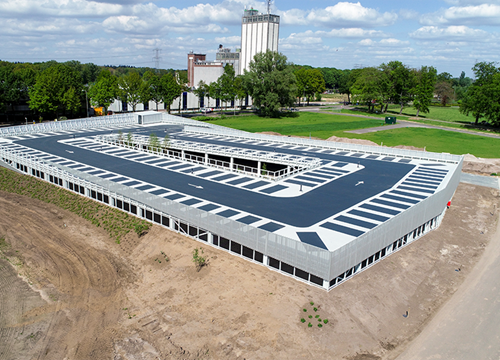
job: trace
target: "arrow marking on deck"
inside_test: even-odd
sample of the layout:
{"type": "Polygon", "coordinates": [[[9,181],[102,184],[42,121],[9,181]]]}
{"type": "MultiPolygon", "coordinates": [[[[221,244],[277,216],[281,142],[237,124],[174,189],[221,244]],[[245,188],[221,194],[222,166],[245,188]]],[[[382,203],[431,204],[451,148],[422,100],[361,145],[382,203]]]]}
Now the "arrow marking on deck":
{"type": "Polygon", "coordinates": [[[198,189],[204,189],[202,188],[204,187],[191,184],[187,184],[190,186],[194,187],[198,189]]]}

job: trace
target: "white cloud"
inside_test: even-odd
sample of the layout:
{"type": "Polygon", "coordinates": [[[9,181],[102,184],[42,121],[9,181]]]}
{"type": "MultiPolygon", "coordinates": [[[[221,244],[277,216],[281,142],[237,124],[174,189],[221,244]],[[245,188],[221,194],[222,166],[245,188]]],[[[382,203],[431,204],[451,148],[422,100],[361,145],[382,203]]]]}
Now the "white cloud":
{"type": "Polygon", "coordinates": [[[335,5],[327,7],[324,9],[311,10],[307,17],[310,24],[317,24],[335,28],[350,27],[369,27],[386,26],[394,24],[398,18],[398,14],[386,12],[381,13],[374,9],[363,7],[360,2],[354,3],[344,2],[340,2],[335,5]]]}
{"type": "Polygon", "coordinates": [[[364,39],[357,43],[360,45],[373,47],[374,46],[393,47],[397,47],[399,48],[403,46],[409,45],[409,41],[404,41],[393,38],[390,38],[386,39],[382,39],[378,42],[371,39],[364,39]]]}
{"type": "Polygon", "coordinates": [[[412,20],[418,18],[419,14],[417,11],[409,9],[403,9],[399,11],[399,16],[403,19],[412,20]]]}
{"type": "Polygon", "coordinates": [[[492,4],[500,4],[500,0],[491,0],[487,1],[481,0],[443,0],[447,3],[453,5],[465,6],[468,5],[478,5],[487,3],[492,4]]]}
{"type": "Polygon", "coordinates": [[[435,40],[458,41],[474,42],[481,41],[487,41],[491,40],[492,36],[491,34],[483,30],[470,28],[465,26],[450,26],[445,28],[441,28],[436,26],[424,26],[409,34],[411,38],[420,39],[435,40]]]}
{"type": "Polygon", "coordinates": [[[434,25],[438,24],[447,25],[475,25],[479,26],[484,25],[500,25],[500,5],[490,4],[483,4],[479,5],[474,5],[458,7],[451,7],[447,9],[444,9],[434,13],[423,15],[420,20],[421,23],[425,25],[434,25]]]}
{"type": "Polygon", "coordinates": [[[237,46],[239,47],[241,44],[241,36],[230,36],[226,37],[217,37],[216,36],[215,41],[223,45],[224,47],[237,46]]]}
{"type": "Polygon", "coordinates": [[[4,19],[4,21],[0,22],[0,34],[15,36],[34,36],[39,37],[49,35],[59,35],[92,34],[102,29],[99,23],[83,22],[76,19],[62,19],[46,18],[44,19],[21,22],[16,19],[4,19]]]}
{"type": "Polygon", "coordinates": [[[39,1],[35,0],[4,0],[0,2],[0,17],[10,17],[13,15],[19,15],[25,17],[35,17],[41,15],[56,17],[82,17],[90,16],[94,17],[114,15],[122,13],[125,10],[123,6],[117,4],[97,3],[99,2],[80,0],[43,0],[39,1]]]}
{"type": "Polygon", "coordinates": [[[309,38],[313,37],[318,38],[352,38],[375,37],[385,37],[387,36],[384,32],[375,30],[366,30],[359,28],[351,28],[345,29],[333,29],[330,31],[314,31],[308,30],[304,32],[300,33],[294,33],[290,34],[290,37],[299,38],[309,38]]]}

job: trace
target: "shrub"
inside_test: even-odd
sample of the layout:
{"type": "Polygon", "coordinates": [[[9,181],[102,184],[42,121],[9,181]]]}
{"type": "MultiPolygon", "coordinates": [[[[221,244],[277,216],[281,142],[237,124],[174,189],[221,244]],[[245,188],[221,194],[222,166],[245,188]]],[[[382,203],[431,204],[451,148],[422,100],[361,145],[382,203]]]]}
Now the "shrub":
{"type": "Polygon", "coordinates": [[[322,324],[318,324],[318,326],[320,329],[323,325],[322,324]]]}
{"type": "Polygon", "coordinates": [[[312,307],[314,304],[314,302],[311,301],[310,304],[312,307]]]}
{"type": "Polygon", "coordinates": [[[306,312],[307,312],[307,309],[304,308],[303,311],[306,312]]]}
{"type": "Polygon", "coordinates": [[[138,236],[140,236],[144,234],[145,232],[149,230],[150,226],[148,223],[142,222],[144,223],[135,224],[134,229],[138,236]]]}
{"type": "Polygon", "coordinates": [[[324,319],[323,321],[325,325],[326,324],[328,323],[328,319],[324,319]]]}
{"type": "Polygon", "coordinates": [[[305,323],[306,321],[303,317],[301,320],[302,323],[305,323]]]}
{"type": "Polygon", "coordinates": [[[200,271],[202,267],[206,265],[206,257],[201,256],[200,254],[200,250],[201,250],[201,254],[205,253],[201,247],[198,249],[199,248],[195,248],[193,251],[193,257],[192,261],[194,262],[198,272],[200,271]]]}
{"type": "Polygon", "coordinates": [[[307,317],[311,319],[311,318],[314,316],[310,315],[307,317]]]}
{"type": "Polygon", "coordinates": [[[308,327],[312,327],[313,325],[310,323],[308,323],[308,327]]]}
{"type": "Polygon", "coordinates": [[[318,309],[315,307],[313,309],[316,313],[318,309]]]}

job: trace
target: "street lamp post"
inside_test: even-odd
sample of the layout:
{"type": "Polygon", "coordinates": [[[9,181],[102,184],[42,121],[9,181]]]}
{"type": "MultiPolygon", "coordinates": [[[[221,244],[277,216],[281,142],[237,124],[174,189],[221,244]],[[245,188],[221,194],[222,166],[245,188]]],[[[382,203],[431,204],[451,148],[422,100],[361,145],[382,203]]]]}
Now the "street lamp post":
{"type": "Polygon", "coordinates": [[[84,88],[84,89],[86,97],[86,115],[87,119],[89,117],[88,104],[87,91],[87,87],[84,88]]]}

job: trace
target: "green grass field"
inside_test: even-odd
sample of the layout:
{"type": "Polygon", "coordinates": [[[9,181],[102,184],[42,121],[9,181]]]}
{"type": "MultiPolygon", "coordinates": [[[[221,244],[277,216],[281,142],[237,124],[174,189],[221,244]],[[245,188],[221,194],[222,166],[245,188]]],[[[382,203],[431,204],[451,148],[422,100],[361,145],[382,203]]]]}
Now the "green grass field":
{"type": "Polygon", "coordinates": [[[214,124],[251,132],[273,131],[285,135],[310,136],[325,139],[331,136],[364,139],[389,146],[404,145],[420,147],[433,152],[445,152],[455,154],[465,154],[469,153],[479,157],[488,158],[500,158],[500,139],[496,139],[435,129],[405,128],[388,130],[365,134],[351,134],[344,131],[381,126],[382,120],[369,119],[330,114],[300,112],[298,117],[275,119],[253,116],[236,117],[211,121],[214,124]]]}
{"type": "Polygon", "coordinates": [[[272,131],[277,132],[283,135],[311,136],[324,139],[334,135],[337,136],[347,130],[353,130],[381,126],[384,122],[380,120],[333,115],[304,112],[299,112],[297,117],[286,117],[278,119],[264,118],[255,115],[214,120],[209,122],[219,125],[250,132],[257,132],[272,131]]]}
{"type": "MultiPolygon", "coordinates": [[[[474,117],[465,115],[460,112],[458,107],[451,107],[431,106],[429,109],[430,113],[420,113],[419,118],[439,120],[450,122],[455,122],[465,124],[469,124],[475,121],[474,117]]],[[[369,113],[366,106],[356,106],[357,110],[342,110],[342,113],[359,114],[378,117],[393,116],[395,115],[401,119],[405,119],[416,116],[416,109],[412,107],[405,107],[403,110],[402,115],[399,115],[400,108],[399,105],[389,105],[387,114],[381,114],[369,113]]],[[[379,110],[379,106],[375,109],[379,110]]],[[[481,122],[484,119],[480,119],[481,122]]]]}

